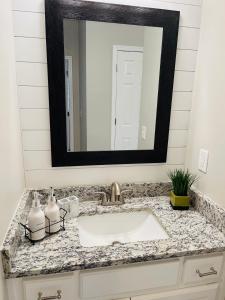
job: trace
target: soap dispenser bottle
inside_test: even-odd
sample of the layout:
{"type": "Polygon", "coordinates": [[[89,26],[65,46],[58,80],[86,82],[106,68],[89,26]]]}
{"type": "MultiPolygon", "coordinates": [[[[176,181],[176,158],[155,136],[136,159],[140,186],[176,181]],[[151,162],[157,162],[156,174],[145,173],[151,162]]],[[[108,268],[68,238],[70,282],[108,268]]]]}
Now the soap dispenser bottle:
{"type": "Polygon", "coordinates": [[[45,216],[47,217],[46,220],[45,231],[48,233],[55,233],[59,231],[60,229],[60,212],[58,204],[57,206],[55,195],[54,196],[53,191],[51,188],[51,195],[49,196],[47,208],[46,206],[45,210],[45,216]]]}
{"type": "Polygon", "coordinates": [[[28,228],[31,230],[30,237],[33,241],[37,241],[42,240],[45,236],[45,216],[40,206],[40,201],[36,192],[35,191],[31,210],[28,216],[28,228]]]}

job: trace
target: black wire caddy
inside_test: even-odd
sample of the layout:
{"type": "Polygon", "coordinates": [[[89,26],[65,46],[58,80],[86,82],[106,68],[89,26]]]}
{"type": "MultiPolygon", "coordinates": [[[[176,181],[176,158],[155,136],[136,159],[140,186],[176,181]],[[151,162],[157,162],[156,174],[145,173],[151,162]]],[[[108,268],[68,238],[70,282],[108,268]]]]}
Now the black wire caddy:
{"type": "Polygon", "coordinates": [[[24,228],[25,232],[25,238],[28,239],[34,246],[34,244],[43,240],[50,236],[55,234],[59,232],[60,231],[65,231],[65,217],[67,214],[67,210],[63,209],[65,208],[60,208],[60,221],[56,222],[51,224],[50,219],[46,216],[45,215],[46,222],[48,225],[39,229],[35,231],[32,231],[26,224],[20,223],[19,224],[24,228]],[[45,235],[42,239],[38,240],[34,240],[31,238],[32,234],[42,230],[45,229],[45,235]],[[56,232],[51,232],[51,227],[60,223],[60,229],[56,232]],[[62,215],[61,213],[62,211],[62,215]]]}

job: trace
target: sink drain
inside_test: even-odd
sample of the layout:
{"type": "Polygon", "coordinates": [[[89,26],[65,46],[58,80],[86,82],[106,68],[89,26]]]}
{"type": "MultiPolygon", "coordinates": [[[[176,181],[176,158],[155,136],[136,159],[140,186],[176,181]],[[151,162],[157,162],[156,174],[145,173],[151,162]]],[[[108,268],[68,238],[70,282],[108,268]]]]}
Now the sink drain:
{"type": "Polygon", "coordinates": [[[111,245],[113,246],[120,245],[122,243],[119,241],[113,241],[111,245]]]}

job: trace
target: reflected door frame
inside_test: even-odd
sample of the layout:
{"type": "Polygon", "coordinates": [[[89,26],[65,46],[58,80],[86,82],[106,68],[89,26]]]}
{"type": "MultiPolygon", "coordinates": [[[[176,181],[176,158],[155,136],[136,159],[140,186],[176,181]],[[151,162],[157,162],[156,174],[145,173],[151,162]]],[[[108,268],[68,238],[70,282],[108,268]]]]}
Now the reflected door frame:
{"type": "Polygon", "coordinates": [[[144,49],[145,48],[136,46],[118,45],[114,45],[113,48],[112,68],[112,101],[111,120],[111,150],[115,150],[116,127],[116,112],[117,92],[117,81],[118,67],[117,62],[118,64],[118,53],[119,51],[130,52],[135,52],[144,53],[144,49]]]}
{"type": "Polygon", "coordinates": [[[66,125],[67,131],[67,151],[70,152],[75,150],[74,143],[74,119],[73,90],[73,84],[72,63],[72,56],[65,56],[65,88],[66,108],[66,119],[67,127],[66,125]]]}

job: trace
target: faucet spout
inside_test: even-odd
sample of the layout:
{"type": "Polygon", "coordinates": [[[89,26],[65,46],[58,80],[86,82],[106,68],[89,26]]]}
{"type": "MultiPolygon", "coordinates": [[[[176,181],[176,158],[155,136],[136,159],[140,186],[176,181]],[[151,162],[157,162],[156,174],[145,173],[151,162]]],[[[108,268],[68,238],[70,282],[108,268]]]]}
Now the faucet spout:
{"type": "Polygon", "coordinates": [[[120,202],[120,199],[121,193],[119,184],[117,182],[113,182],[115,183],[112,183],[111,190],[111,201],[112,203],[119,202],[120,202]]]}

